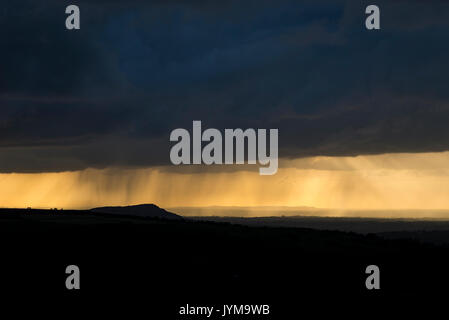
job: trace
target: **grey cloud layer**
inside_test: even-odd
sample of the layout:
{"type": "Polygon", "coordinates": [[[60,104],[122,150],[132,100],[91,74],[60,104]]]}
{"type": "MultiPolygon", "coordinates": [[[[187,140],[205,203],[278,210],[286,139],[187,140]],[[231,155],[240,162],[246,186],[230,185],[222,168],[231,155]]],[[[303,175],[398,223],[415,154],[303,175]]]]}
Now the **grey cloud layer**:
{"type": "Polygon", "coordinates": [[[299,157],[317,155],[350,155],[401,152],[441,151],[449,149],[449,91],[447,85],[449,43],[449,5],[442,1],[378,1],[382,15],[380,32],[369,32],[364,29],[364,9],[369,2],[343,1],[177,1],[80,1],[81,31],[66,31],[64,5],[57,1],[37,3],[33,0],[4,5],[0,14],[1,27],[0,120],[0,172],[56,171],[109,166],[149,166],[169,163],[169,132],[178,127],[190,128],[193,120],[202,120],[205,126],[220,128],[279,128],[280,157],[299,157]]]}

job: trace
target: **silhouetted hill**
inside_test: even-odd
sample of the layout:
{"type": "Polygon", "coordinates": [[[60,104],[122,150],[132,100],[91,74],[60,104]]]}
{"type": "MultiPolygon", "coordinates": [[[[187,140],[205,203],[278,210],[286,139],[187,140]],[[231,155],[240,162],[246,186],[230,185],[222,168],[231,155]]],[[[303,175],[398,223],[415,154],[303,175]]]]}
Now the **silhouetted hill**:
{"type": "Polygon", "coordinates": [[[195,319],[195,317],[178,317],[177,310],[188,303],[211,303],[223,309],[223,303],[254,304],[268,303],[272,312],[269,319],[289,319],[291,314],[298,314],[298,300],[302,303],[301,308],[314,302],[325,305],[340,298],[342,303],[354,302],[380,305],[378,301],[397,302],[398,297],[444,297],[449,286],[449,246],[438,246],[409,239],[390,239],[372,234],[284,227],[254,226],[187,219],[160,219],[160,215],[144,218],[135,213],[159,212],[164,217],[171,215],[156,206],[142,206],[98,208],[91,210],[66,210],[0,209],[0,241],[3,245],[0,269],[2,290],[22,303],[24,294],[30,294],[35,299],[44,298],[45,302],[58,300],[70,305],[98,306],[98,300],[105,301],[105,310],[112,310],[111,305],[129,310],[141,305],[157,319],[195,319]],[[81,290],[75,292],[65,289],[66,267],[72,264],[79,266],[81,271],[81,290]],[[372,264],[379,266],[381,273],[381,291],[366,290],[366,267],[372,264]]]}
{"type": "Polygon", "coordinates": [[[393,219],[371,218],[333,217],[304,217],[300,216],[286,217],[256,217],[252,218],[244,217],[203,217],[188,217],[192,220],[228,223],[253,227],[295,228],[306,228],[315,230],[353,232],[360,234],[375,234],[381,238],[390,239],[412,240],[417,242],[430,243],[440,245],[449,245],[449,220],[425,219],[393,219]]]}
{"type": "MultiPolygon", "coordinates": [[[[249,304],[270,304],[270,319],[290,319],[292,314],[298,315],[298,300],[302,308],[318,303],[322,306],[339,299],[344,307],[349,303],[364,304],[397,303],[399,297],[443,297],[449,285],[449,246],[437,246],[408,239],[389,239],[371,234],[281,227],[247,226],[222,222],[201,221],[190,219],[159,219],[175,216],[156,206],[141,206],[96,208],[92,210],[64,210],[0,209],[0,241],[3,245],[0,268],[2,290],[23,304],[25,293],[33,299],[60,306],[93,307],[102,312],[106,310],[115,313],[117,306],[129,312],[140,306],[157,319],[202,319],[207,317],[179,317],[178,309],[187,304],[210,303],[221,309],[224,303],[249,304]],[[372,264],[378,265],[381,271],[381,289],[375,292],[365,289],[366,267],[372,264]],[[73,264],[79,266],[81,273],[81,290],[75,292],[65,289],[66,267],[73,264]]],[[[226,319],[217,314],[213,319],[226,319]]]]}
{"type": "Polygon", "coordinates": [[[424,243],[430,243],[434,244],[439,245],[449,246],[449,230],[436,230],[428,231],[423,230],[419,231],[403,231],[378,233],[377,235],[381,237],[386,239],[397,240],[401,240],[405,239],[417,241],[424,243]]]}
{"type": "Polygon", "coordinates": [[[440,231],[449,231],[449,220],[427,219],[406,219],[372,218],[342,217],[318,217],[310,216],[250,217],[230,217],[208,216],[190,216],[189,219],[217,222],[225,222],[250,226],[259,227],[265,226],[268,227],[308,228],[320,230],[330,230],[361,233],[361,234],[378,233],[403,232],[440,231]]]}
{"type": "Polygon", "coordinates": [[[149,218],[158,218],[176,220],[182,220],[183,218],[176,214],[167,211],[153,204],[140,204],[142,205],[122,206],[100,207],[91,209],[90,211],[95,213],[108,214],[122,215],[127,216],[133,216],[149,218]]]}

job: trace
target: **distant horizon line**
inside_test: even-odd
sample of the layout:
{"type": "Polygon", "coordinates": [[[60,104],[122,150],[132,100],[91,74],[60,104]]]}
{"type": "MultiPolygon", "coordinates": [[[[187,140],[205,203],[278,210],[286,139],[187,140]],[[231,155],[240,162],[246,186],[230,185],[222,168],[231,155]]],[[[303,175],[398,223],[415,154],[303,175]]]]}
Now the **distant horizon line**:
{"type": "Polygon", "coordinates": [[[164,206],[154,203],[138,203],[136,204],[110,205],[101,205],[90,207],[61,207],[51,206],[45,207],[39,206],[35,207],[31,206],[17,207],[8,207],[0,205],[0,209],[27,209],[50,210],[54,209],[63,210],[88,210],[100,207],[120,207],[146,205],[155,205],[163,209],[196,209],[201,208],[205,209],[210,208],[217,208],[230,209],[234,208],[249,209],[276,209],[299,210],[330,211],[340,211],[344,212],[353,211],[449,211],[449,208],[434,208],[430,209],[426,208],[387,208],[383,209],[377,208],[372,209],[366,208],[328,208],[308,206],[305,205],[301,206],[277,205],[250,206],[246,205],[220,205],[198,206],[164,206]]]}

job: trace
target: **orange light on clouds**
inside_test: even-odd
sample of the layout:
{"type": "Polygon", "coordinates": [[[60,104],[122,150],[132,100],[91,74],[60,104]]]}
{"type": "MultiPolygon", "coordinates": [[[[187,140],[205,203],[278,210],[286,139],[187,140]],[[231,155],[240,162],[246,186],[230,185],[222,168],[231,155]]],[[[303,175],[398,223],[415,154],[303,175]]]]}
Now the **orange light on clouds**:
{"type": "Polygon", "coordinates": [[[279,172],[272,176],[260,176],[256,170],[223,172],[211,167],[203,166],[194,174],[189,166],[124,169],[120,168],[98,169],[87,169],[82,171],[51,173],[10,173],[0,174],[0,207],[87,208],[106,205],[126,205],[144,203],[154,203],[163,207],[198,206],[308,206],[320,208],[384,210],[393,209],[449,209],[449,152],[436,153],[408,154],[392,154],[351,157],[318,157],[290,160],[281,160],[279,172]]]}

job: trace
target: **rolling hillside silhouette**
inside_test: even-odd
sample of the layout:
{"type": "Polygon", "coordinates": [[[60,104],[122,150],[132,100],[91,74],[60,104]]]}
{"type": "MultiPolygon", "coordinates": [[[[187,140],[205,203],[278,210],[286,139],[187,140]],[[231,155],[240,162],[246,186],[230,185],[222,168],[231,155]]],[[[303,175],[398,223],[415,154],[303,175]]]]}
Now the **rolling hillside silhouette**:
{"type": "MultiPolygon", "coordinates": [[[[43,294],[72,304],[76,296],[77,305],[105,300],[108,306],[114,303],[120,306],[134,305],[151,306],[151,314],[164,314],[180,305],[197,301],[240,303],[269,303],[277,312],[275,319],[283,319],[282,314],[293,314],[298,301],[323,301],[327,299],[334,301],[339,297],[353,301],[375,297],[388,301],[399,296],[439,296],[449,285],[449,246],[428,244],[409,239],[388,239],[372,234],[299,228],[238,225],[224,222],[200,221],[180,217],[153,205],[96,208],[92,210],[60,210],[0,209],[0,240],[3,244],[0,271],[2,275],[2,288],[12,295],[32,294],[35,299],[43,294]],[[77,264],[82,272],[81,288],[79,292],[67,291],[64,286],[66,265],[77,264]],[[365,267],[373,263],[381,268],[381,290],[374,292],[365,289],[365,267]]],[[[176,319],[175,315],[161,318],[176,319]]]]}
{"type": "Polygon", "coordinates": [[[128,216],[132,216],[148,218],[156,218],[174,220],[182,220],[182,217],[159,207],[154,204],[140,204],[142,205],[123,206],[119,206],[99,207],[89,210],[94,213],[110,214],[128,216]]]}

